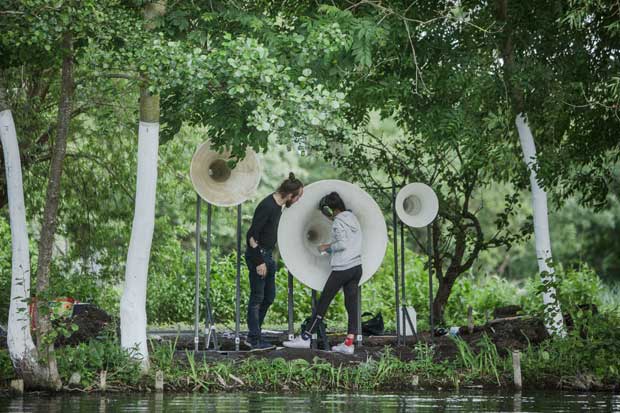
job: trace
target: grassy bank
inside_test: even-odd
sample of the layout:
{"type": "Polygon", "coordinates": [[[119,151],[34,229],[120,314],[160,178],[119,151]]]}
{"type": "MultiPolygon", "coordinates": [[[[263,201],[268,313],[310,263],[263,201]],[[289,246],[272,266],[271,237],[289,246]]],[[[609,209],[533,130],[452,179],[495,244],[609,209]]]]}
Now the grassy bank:
{"type": "MultiPolygon", "coordinates": [[[[245,390],[274,392],[289,391],[404,391],[419,388],[455,388],[471,386],[498,387],[512,387],[513,374],[510,354],[499,350],[488,336],[483,335],[478,342],[470,344],[459,338],[454,338],[457,350],[453,357],[438,360],[436,348],[420,342],[411,349],[415,357],[405,360],[398,357],[398,350],[387,347],[360,362],[336,362],[320,355],[310,360],[298,359],[289,360],[264,352],[243,359],[203,360],[192,352],[177,350],[175,342],[153,343],[150,374],[142,375],[139,368],[120,347],[114,337],[59,349],[58,362],[63,382],[67,384],[73,373],[79,373],[81,382],[73,388],[83,391],[100,391],[100,371],[107,371],[107,391],[154,391],[155,375],[158,370],[163,373],[166,391],[238,391],[245,390]]],[[[537,346],[529,345],[522,353],[522,365],[524,388],[534,388],[618,391],[620,381],[620,365],[615,353],[615,344],[620,339],[617,327],[610,330],[610,318],[598,316],[577,320],[577,327],[565,338],[546,341],[537,346]]],[[[13,372],[5,349],[0,354],[0,373],[4,379],[1,385],[7,386],[13,372]]]]}
{"type": "MultiPolygon", "coordinates": [[[[464,337],[467,341],[448,342],[452,348],[448,354],[442,346],[431,347],[422,343],[406,351],[410,356],[403,358],[399,349],[381,348],[357,359],[354,363],[335,363],[323,353],[317,353],[318,358],[290,359],[278,358],[279,353],[263,354],[241,359],[203,360],[174,342],[151,343],[151,373],[143,377],[137,364],[121,349],[113,329],[103,340],[91,340],[78,345],[59,348],[57,359],[63,383],[67,383],[74,372],[80,374],[79,390],[98,391],[100,371],[107,371],[108,390],[143,391],[154,388],[155,371],[163,371],[166,391],[221,391],[244,390],[287,391],[338,390],[405,390],[417,387],[512,386],[511,346],[499,343],[497,336],[488,337],[478,334],[475,339],[464,337]]],[[[566,338],[529,342],[521,327],[514,329],[509,342],[521,340],[523,383],[525,387],[536,388],[592,390],[615,390],[620,382],[620,362],[616,352],[620,339],[619,289],[604,288],[596,274],[587,269],[565,271],[557,276],[560,280],[559,297],[563,308],[571,311],[572,328],[566,338]],[[579,304],[594,303],[599,312],[579,311],[579,304]]],[[[465,277],[454,292],[451,302],[461,305],[451,313],[466,314],[464,303],[470,303],[475,307],[474,316],[507,301],[496,302],[499,290],[517,296],[514,290],[507,287],[508,283],[495,277],[482,279],[465,277]]],[[[6,349],[0,349],[0,388],[7,387],[14,374],[6,349]]],[[[536,290],[533,283],[521,297],[528,297],[530,303],[519,300],[527,314],[540,314],[536,290]]],[[[463,320],[454,318],[449,325],[463,325],[463,320]]],[[[337,325],[339,320],[330,321],[330,329],[337,325]]],[[[419,328],[424,331],[422,316],[419,328]]],[[[382,307],[374,310],[389,311],[382,307]]],[[[451,339],[444,338],[444,344],[451,339]]]]}

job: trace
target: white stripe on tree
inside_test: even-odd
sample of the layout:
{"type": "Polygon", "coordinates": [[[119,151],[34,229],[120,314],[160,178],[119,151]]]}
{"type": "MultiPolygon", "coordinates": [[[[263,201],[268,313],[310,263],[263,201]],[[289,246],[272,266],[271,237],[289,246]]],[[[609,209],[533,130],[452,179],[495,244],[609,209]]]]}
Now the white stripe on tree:
{"type": "Polygon", "coordinates": [[[27,300],[30,296],[30,268],[28,235],[27,231],[21,165],[18,142],[13,118],[10,110],[0,111],[0,134],[4,155],[12,246],[12,277],[8,323],[7,342],[10,356],[15,366],[36,365],[36,349],[31,334],[27,300]]]}
{"type": "Polygon", "coordinates": [[[121,318],[121,346],[125,349],[138,351],[134,355],[141,358],[143,369],[148,370],[149,365],[146,332],[147,321],[146,312],[146,297],[149,259],[154,227],[155,204],[157,177],[159,123],[140,122],[139,127],[138,156],[135,208],[125,274],[125,284],[120,306],[121,318]]]}
{"type": "MultiPolygon", "coordinates": [[[[532,206],[533,212],[536,253],[540,275],[543,283],[555,283],[554,267],[549,266],[552,256],[548,219],[547,198],[546,191],[538,185],[536,169],[536,148],[531,130],[523,114],[518,114],[515,120],[523,153],[523,157],[529,171],[532,196],[532,206]]],[[[555,288],[551,285],[543,292],[543,301],[546,313],[550,315],[545,317],[545,325],[550,334],[557,334],[563,337],[566,333],[559,304],[557,300],[555,288]]]]}

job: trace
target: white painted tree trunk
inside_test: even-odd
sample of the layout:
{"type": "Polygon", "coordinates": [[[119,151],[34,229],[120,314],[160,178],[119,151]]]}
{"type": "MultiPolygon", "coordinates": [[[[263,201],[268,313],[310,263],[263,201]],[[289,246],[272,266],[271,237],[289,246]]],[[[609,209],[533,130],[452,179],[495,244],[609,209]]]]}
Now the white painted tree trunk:
{"type": "Polygon", "coordinates": [[[7,336],[9,353],[14,365],[20,374],[27,373],[27,366],[37,366],[36,349],[31,334],[27,300],[30,296],[30,268],[28,235],[27,231],[21,165],[17,136],[11,110],[2,110],[0,114],[0,134],[4,155],[10,220],[12,247],[12,276],[7,336]]]}
{"type": "Polygon", "coordinates": [[[138,159],[135,207],[133,224],[126,265],[125,284],[120,306],[121,326],[121,346],[126,349],[136,351],[135,356],[141,358],[143,369],[148,371],[149,365],[146,332],[147,321],[146,312],[146,297],[149,259],[154,227],[155,205],[157,175],[159,123],[141,122],[139,126],[138,159]]]}
{"type": "MultiPolygon", "coordinates": [[[[537,261],[543,283],[555,282],[554,269],[548,265],[552,257],[548,220],[547,198],[546,191],[538,185],[536,170],[536,148],[531,130],[523,114],[518,114],[515,120],[523,153],[523,157],[530,173],[530,180],[532,195],[532,203],[537,261]]],[[[559,304],[557,300],[555,288],[551,286],[543,294],[543,301],[546,313],[545,324],[549,333],[564,336],[566,333],[559,304]]]]}

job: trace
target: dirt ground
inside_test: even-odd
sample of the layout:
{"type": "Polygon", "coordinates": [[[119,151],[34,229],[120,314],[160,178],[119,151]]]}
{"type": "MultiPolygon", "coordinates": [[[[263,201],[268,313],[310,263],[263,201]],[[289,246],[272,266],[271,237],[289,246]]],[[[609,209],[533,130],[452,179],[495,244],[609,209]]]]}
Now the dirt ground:
{"type": "MultiPolygon", "coordinates": [[[[337,366],[345,364],[365,362],[369,357],[378,358],[388,346],[394,355],[404,361],[416,359],[414,344],[418,342],[430,343],[431,338],[428,332],[423,332],[417,338],[408,336],[406,345],[397,345],[395,335],[375,336],[364,336],[362,346],[357,346],[354,356],[347,356],[320,349],[305,350],[282,348],[282,342],[288,339],[286,332],[276,334],[265,334],[266,339],[278,347],[276,349],[265,351],[251,351],[242,343],[239,352],[234,351],[234,340],[230,334],[220,334],[218,338],[220,345],[220,351],[204,351],[204,342],[201,338],[199,350],[196,354],[198,360],[206,359],[210,361],[225,360],[238,360],[249,357],[274,358],[282,358],[286,360],[303,359],[311,362],[316,356],[337,366]]],[[[493,320],[484,325],[475,327],[470,334],[466,327],[461,327],[458,334],[465,341],[476,351],[479,340],[486,333],[496,345],[500,354],[505,354],[515,349],[524,349],[530,343],[534,346],[549,337],[541,320],[533,317],[508,317],[493,320]]],[[[73,322],[79,325],[80,329],[68,339],[60,340],[56,345],[73,345],[77,343],[102,334],[104,327],[113,320],[106,313],[95,308],[89,308],[72,318],[73,322]]],[[[176,343],[177,356],[181,359],[186,358],[186,350],[194,350],[193,332],[186,331],[179,334],[172,332],[165,334],[151,333],[150,337],[153,342],[163,343],[172,341],[176,343]]],[[[433,337],[435,361],[454,358],[458,350],[451,337],[445,335],[433,337]]],[[[344,335],[332,334],[328,335],[330,347],[344,340],[344,335]]],[[[0,339],[0,345],[5,344],[0,339]]]]}
{"type": "MultiPolygon", "coordinates": [[[[196,359],[210,361],[239,360],[250,357],[291,360],[300,359],[311,361],[316,357],[331,363],[336,366],[355,364],[374,358],[380,357],[386,347],[390,347],[393,354],[403,361],[415,360],[416,356],[414,345],[417,341],[430,343],[430,337],[428,332],[419,335],[417,340],[413,337],[408,337],[406,345],[397,345],[395,336],[365,336],[361,347],[357,347],[354,356],[349,356],[318,349],[291,349],[281,347],[282,341],[287,340],[287,334],[269,335],[265,338],[278,347],[276,349],[260,351],[247,351],[245,345],[241,344],[239,352],[234,351],[234,341],[229,337],[220,337],[220,351],[204,351],[204,348],[195,353],[196,359]]],[[[494,320],[482,326],[475,327],[473,332],[469,333],[466,328],[461,328],[458,335],[469,344],[473,350],[477,350],[479,341],[485,332],[496,345],[500,354],[506,354],[511,351],[517,349],[521,350],[527,347],[528,343],[535,345],[545,340],[548,336],[541,320],[529,317],[513,317],[494,320]]],[[[453,339],[447,335],[433,338],[435,361],[439,361],[455,357],[458,351],[453,339]]],[[[164,341],[172,339],[176,341],[177,355],[178,359],[184,359],[188,356],[185,350],[194,350],[193,336],[177,336],[160,339],[164,341]]],[[[336,344],[344,340],[344,335],[329,335],[330,346],[336,344]]]]}

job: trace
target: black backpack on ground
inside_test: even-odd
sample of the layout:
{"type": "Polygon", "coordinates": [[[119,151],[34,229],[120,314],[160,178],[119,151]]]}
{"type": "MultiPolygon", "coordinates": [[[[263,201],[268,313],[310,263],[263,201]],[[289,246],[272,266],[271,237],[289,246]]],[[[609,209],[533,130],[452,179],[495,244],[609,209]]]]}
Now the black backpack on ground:
{"type": "Polygon", "coordinates": [[[375,315],[369,312],[362,313],[362,318],[368,316],[373,316],[367,320],[362,322],[362,334],[369,336],[379,336],[384,334],[385,328],[383,318],[381,312],[379,312],[375,315]]]}

